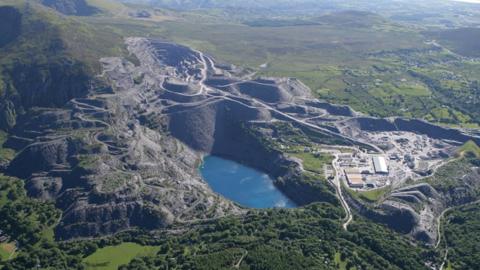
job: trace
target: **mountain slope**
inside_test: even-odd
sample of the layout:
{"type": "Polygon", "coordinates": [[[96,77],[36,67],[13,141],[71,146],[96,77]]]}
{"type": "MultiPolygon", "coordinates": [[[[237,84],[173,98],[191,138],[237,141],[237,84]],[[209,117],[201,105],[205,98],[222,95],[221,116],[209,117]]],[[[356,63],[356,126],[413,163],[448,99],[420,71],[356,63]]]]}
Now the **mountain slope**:
{"type": "Polygon", "coordinates": [[[21,24],[21,15],[16,8],[6,6],[4,7],[0,7],[0,16],[3,20],[2,24],[0,24],[0,48],[6,45],[10,42],[17,38],[20,33],[21,29],[20,30],[21,24]]]}
{"type": "Polygon", "coordinates": [[[18,116],[23,114],[27,110],[35,106],[46,107],[60,107],[73,97],[78,97],[86,94],[93,74],[98,72],[99,64],[97,59],[101,56],[122,53],[123,48],[113,44],[121,44],[121,38],[114,34],[90,27],[75,20],[61,17],[54,12],[34,3],[26,3],[21,1],[13,5],[1,6],[0,11],[9,15],[2,17],[5,27],[0,30],[6,35],[2,35],[2,49],[0,53],[0,102],[1,113],[0,118],[0,129],[8,130],[14,126],[18,116]]]}
{"type": "Polygon", "coordinates": [[[100,11],[96,8],[91,6],[84,0],[41,0],[41,3],[62,13],[66,15],[89,16],[97,13],[100,11]]]}

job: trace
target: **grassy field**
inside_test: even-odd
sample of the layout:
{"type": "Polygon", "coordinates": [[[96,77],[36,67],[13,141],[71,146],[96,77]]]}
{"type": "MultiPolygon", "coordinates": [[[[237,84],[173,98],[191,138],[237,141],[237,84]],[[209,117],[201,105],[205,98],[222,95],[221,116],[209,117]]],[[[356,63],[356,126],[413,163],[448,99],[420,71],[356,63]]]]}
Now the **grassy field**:
{"type": "Polygon", "coordinates": [[[154,255],[159,249],[159,247],[146,246],[142,246],[138,244],[134,243],[123,243],[116,246],[110,246],[99,249],[93,254],[89,256],[84,259],[84,263],[87,265],[87,269],[96,270],[115,270],[121,265],[127,264],[134,258],[138,256],[154,255]]]}
{"type": "Polygon", "coordinates": [[[338,265],[338,269],[341,270],[346,270],[346,261],[344,261],[341,259],[341,255],[340,252],[336,252],[334,258],[335,263],[338,265]]]}
{"type": "Polygon", "coordinates": [[[361,191],[351,189],[344,185],[343,186],[352,197],[368,202],[373,203],[378,201],[386,194],[391,190],[390,187],[386,187],[374,189],[373,190],[361,191]]]}
{"type": "Polygon", "coordinates": [[[463,145],[458,151],[459,154],[463,156],[464,155],[468,153],[470,153],[474,155],[478,158],[480,158],[480,148],[476,143],[472,141],[469,141],[463,145]]]}
{"type": "Polygon", "coordinates": [[[388,192],[389,188],[380,188],[372,190],[357,192],[358,196],[361,198],[370,202],[375,202],[379,200],[384,194],[388,192]]]}
{"type": "Polygon", "coordinates": [[[303,165],[304,169],[318,174],[323,175],[324,171],[324,165],[328,165],[332,163],[333,157],[330,155],[325,154],[321,154],[317,156],[311,153],[306,153],[300,152],[302,153],[298,153],[292,154],[292,155],[302,160],[303,165]]]}
{"type": "Polygon", "coordinates": [[[0,245],[0,261],[3,261],[7,260],[11,257],[15,250],[15,246],[14,243],[3,243],[1,244],[0,245]]]}

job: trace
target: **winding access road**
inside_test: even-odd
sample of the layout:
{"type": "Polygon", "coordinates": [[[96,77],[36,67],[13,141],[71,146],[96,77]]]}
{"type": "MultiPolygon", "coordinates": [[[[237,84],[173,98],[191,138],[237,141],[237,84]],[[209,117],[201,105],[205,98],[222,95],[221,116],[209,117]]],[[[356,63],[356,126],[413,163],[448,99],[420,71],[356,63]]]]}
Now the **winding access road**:
{"type": "Polygon", "coordinates": [[[335,172],[335,176],[333,181],[332,181],[337,193],[337,195],[345,212],[344,222],[342,226],[344,230],[348,230],[348,225],[352,222],[353,218],[351,211],[351,210],[343,195],[342,190],[340,175],[341,175],[337,167],[338,154],[334,154],[334,160],[332,161],[332,165],[335,172]]]}

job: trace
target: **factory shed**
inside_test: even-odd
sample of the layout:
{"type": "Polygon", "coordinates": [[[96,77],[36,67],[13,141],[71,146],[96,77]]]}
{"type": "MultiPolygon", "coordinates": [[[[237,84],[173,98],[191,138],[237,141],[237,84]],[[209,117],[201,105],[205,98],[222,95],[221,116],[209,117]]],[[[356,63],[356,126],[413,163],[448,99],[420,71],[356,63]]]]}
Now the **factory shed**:
{"type": "Polygon", "coordinates": [[[363,182],[362,175],[357,171],[359,170],[349,169],[351,170],[346,170],[344,171],[348,185],[352,188],[363,188],[364,186],[364,180],[363,182]]]}
{"type": "Polygon", "coordinates": [[[381,174],[388,174],[389,171],[388,170],[387,164],[385,158],[381,156],[376,156],[372,158],[374,167],[376,173],[381,174]]]}

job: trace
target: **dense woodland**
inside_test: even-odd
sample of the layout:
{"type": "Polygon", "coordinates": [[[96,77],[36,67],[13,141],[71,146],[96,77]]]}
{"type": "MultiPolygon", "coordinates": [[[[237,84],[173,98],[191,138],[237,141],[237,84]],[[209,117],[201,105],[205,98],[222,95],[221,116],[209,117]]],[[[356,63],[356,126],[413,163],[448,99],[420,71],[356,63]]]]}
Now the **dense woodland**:
{"type": "Polygon", "coordinates": [[[480,254],[479,250],[480,236],[480,204],[477,202],[473,204],[452,210],[446,215],[444,227],[444,231],[446,242],[446,246],[448,250],[448,256],[452,269],[480,269],[480,254]]]}

